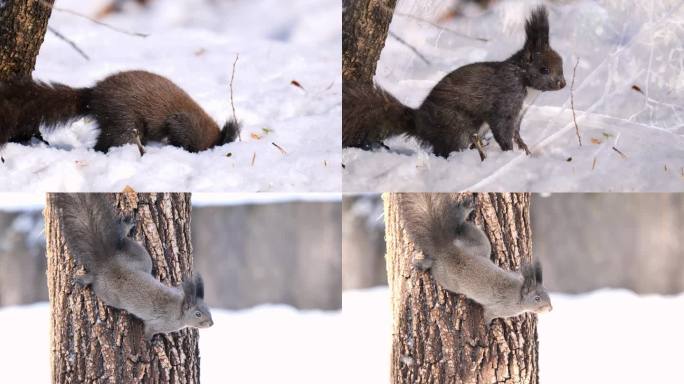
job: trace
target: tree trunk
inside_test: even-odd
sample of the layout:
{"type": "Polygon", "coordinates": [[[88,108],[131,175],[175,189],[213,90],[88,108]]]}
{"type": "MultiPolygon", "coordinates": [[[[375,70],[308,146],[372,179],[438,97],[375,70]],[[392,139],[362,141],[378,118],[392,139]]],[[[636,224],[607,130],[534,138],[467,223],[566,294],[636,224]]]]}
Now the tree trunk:
{"type": "MultiPolygon", "coordinates": [[[[527,314],[515,318],[494,320],[489,332],[484,324],[481,307],[463,296],[448,292],[436,285],[429,272],[420,272],[413,268],[412,261],[416,248],[406,235],[400,215],[403,194],[384,194],[387,250],[387,268],[393,312],[393,334],[391,364],[391,382],[419,384],[470,383],[487,383],[536,384],[538,380],[538,345],[535,315],[527,314]]],[[[476,200],[477,224],[485,231],[492,245],[492,259],[502,268],[519,271],[522,261],[531,261],[531,234],[529,222],[529,194],[499,194],[478,194],[476,200]]]]}
{"type": "MultiPolygon", "coordinates": [[[[51,310],[51,354],[53,383],[199,383],[199,355],[197,330],[187,328],[179,332],[156,336],[151,343],[144,339],[143,322],[129,315],[124,311],[106,306],[96,298],[90,288],[84,289],[74,283],[75,272],[79,268],[65,246],[61,228],[61,219],[55,207],[53,194],[48,194],[45,214],[48,268],[48,287],[51,310]]],[[[126,193],[116,195],[116,209],[120,212],[135,217],[136,227],[134,232],[149,252],[153,261],[153,275],[165,284],[178,286],[183,279],[191,276],[193,259],[190,238],[190,194],[144,194],[126,193]]]]}
{"type": "Polygon", "coordinates": [[[0,2],[0,81],[16,76],[29,77],[34,68],[37,56],[45,35],[54,0],[6,0],[0,2]]]}
{"type": "Polygon", "coordinates": [[[342,67],[343,75],[343,81],[353,81],[371,84],[381,52],[385,42],[397,0],[343,0],[343,63],[342,67]]]}

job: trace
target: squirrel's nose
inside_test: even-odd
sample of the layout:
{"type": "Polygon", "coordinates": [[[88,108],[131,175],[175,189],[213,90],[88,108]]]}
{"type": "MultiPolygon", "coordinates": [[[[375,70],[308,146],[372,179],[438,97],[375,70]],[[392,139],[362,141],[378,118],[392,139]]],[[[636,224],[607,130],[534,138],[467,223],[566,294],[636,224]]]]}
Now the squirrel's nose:
{"type": "Polygon", "coordinates": [[[561,89],[565,87],[566,86],[566,82],[564,78],[559,79],[557,82],[558,89],[561,89]]]}

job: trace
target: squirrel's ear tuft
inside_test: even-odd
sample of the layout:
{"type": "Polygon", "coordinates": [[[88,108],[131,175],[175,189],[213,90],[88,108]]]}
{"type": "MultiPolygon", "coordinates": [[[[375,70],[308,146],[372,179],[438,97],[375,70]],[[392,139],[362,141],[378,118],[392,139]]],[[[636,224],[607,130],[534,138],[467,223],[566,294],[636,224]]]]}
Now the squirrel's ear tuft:
{"type": "Polygon", "coordinates": [[[541,50],[549,46],[549,31],[548,12],[544,6],[538,6],[532,13],[529,19],[527,20],[525,29],[526,33],[526,40],[525,47],[534,50],[541,50]]]}
{"type": "Polygon", "coordinates": [[[195,292],[195,297],[199,299],[204,299],[204,284],[201,275],[198,274],[194,276],[195,292]]]}
{"type": "Polygon", "coordinates": [[[183,300],[183,309],[187,309],[193,306],[197,302],[196,289],[196,284],[194,279],[190,279],[183,282],[182,287],[184,295],[183,300]]]}
{"type": "Polygon", "coordinates": [[[535,280],[537,284],[542,284],[542,269],[541,264],[537,259],[534,264],[535,280]]]}
{"type": "Polygon", "coordinates": [[[534,266],[529,264],[522,265],[522,269],[523,283],[521,293],[523,297],[533,291],[536,286],[535,270],[534,266]]]}

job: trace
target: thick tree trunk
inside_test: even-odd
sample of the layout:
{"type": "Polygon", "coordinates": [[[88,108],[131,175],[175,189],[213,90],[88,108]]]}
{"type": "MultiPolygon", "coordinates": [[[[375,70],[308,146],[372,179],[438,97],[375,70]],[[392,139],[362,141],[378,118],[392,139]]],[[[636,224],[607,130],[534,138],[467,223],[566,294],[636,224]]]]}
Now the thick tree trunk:
{"type": "MultiPolygon", "coordinates": [[[[61,219],[55,207],[53,194],[48,194],[45,211],[48,269],[48,287],[51,310],[52,377],[54,383],[195,383],[199,382],[198,330],[187,329],[166,335],[157,335],[151,343],[144,339],[142,322],[123,311],[106,306],[96,298],[90,288],[82,288],[74,283],[74,274],[81,266],[77,265],[65,245],[61,229],[61,219]]],[[[178,285],[192,274],[192,252],[190,238],[190,194],[143,194],[116,194],[117,211],[135,217],[136,225],[135,234],[149,252],[153,261],[153,275],[165,284],[178,285]]]]}
{"type": "MultiPolygon", "coordinates": [[[[506,320],[496,319],[488,332],[483,320],[481,307],[463,296],[448,292],[436,285],[429,272],[420,272],[413,267],[411,259],[418,250],[405,234],[401,215],[402,194],[384,194],[387,250],[387,268],[393,311],[393,333],[391,367],[391,382],[419,384],[472,383],[489,383],[534,384],[538,383],[536,316],[528,314],[506,320]]],[[[477,223],[486,233],[492,243],[492,259],[505,269],[519,270],[522,261],[531,261],[531,235],[529,221],[529,194],[497,194],[477,194],[477,223]]]]}
{"type": "Polygon", "coordinates": [[[0,2],[0,81],[16,76],[29,77],[34,68],[37,56],[45,35],[54,0],[6,0],[0,2]]]}
{"type": "Polygon", "coordinates": [[[343,74],[343,81],[353,81],[371,84],[381,52],[385,42],[397,0],[343,0],[343,58],[342,70],[343,74]]]}

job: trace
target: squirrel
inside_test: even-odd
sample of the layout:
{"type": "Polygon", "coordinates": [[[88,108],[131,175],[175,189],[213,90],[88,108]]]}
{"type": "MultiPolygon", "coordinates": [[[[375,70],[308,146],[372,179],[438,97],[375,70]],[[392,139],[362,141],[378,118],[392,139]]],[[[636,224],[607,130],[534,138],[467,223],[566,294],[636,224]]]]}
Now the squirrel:
{"type": "Polygon", "coordinates": [[[63,222],[62,230],[69,252],[86,268],[86,273],[75,277],[75,282],[84,287],[90,286],[96,295],[104,304],[127,311],[144,322],[144,333],[147,340],[151,340],[155,334],[174,332],[187,327],[204,328],[212,326],[213,322],[210,311],[204,300],[204,285],[200,274],[194,274],[191,279],[183,282],[181,286],[171,287],[162,283],[152,275],[152,259],[146,249],[138,242],[128,237],[134,225],[131,219],[117,218],[111,204],[103,194],[56,194],[55,203],[63,222]]]}
{"type": "Polygon", "coordinates": [[[549,27],[547,9],[541,6],[534,10],[526,23],[526,39],[524,47],[505,61],[474,63],[460,67],[446,76],[434,87],[418,109],[409,108],[378,86],[346,81],[343,87],[343,147],[358,147],[366,150],[384,146],[383,140],[392,136],[403,135],[414,137],[424,147],[432,147],[433,154],[447,158],[451,152],[467,149],[475,142],[483,125],[487,123],[496,141],[503,151],[513,150],[513,141],[529,155],[529,149],[520,136],[521,110],[529,88],[542,91],[561,90],[566,84],[563,73],[562,58],[549,46],[549,27]]]}
{"type": "Polygon", "coordinates": [[[136,144],[142,155],[144,151],[143,145],[150,141],[161,141],[168,138],[168,144],[196,152],[234,141],[239,133],[240,126],[234,118],[230,119],[221,130],[217,124],[189,95],[167,78],[149,72],[137,70],[120,72],[109,76],[89,88],[74,88],[58,83],[46,83],[27,78],[14,78],[0,83],[0,146],[8,142],[28,142],[33,136],[43,140],[39,130],[40,125],[49,131],[82,117],[89,116],[95,118],[100,132],[95,147],[97,151],[106,152],[112,147],[128,144],[136,144]]]}
{"type": "Polygon", "coordinates": [[[407,232],[424,255],[423,259],[414,258],[413,265],[420,271],[430,270],[433,277],[438,284],[448,291],[463,295],[481,305],[484,310],[484,320],[489,326],[493,319],[512,317],[527,312],[542,313],[550,311],[552,307],[549,296],[542,284],[542,269],[538,261],[530,265],[522,265],[522,274],[502,269],[490,260],[491,246],[486,234],[473,223],[466,221],[473,210],[474,202],[470,198],[458,204],[454,198],[446,194],[404,194],[404,208],[402,214],[407,232]]]}

